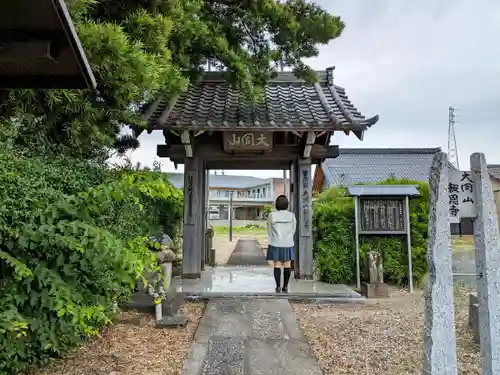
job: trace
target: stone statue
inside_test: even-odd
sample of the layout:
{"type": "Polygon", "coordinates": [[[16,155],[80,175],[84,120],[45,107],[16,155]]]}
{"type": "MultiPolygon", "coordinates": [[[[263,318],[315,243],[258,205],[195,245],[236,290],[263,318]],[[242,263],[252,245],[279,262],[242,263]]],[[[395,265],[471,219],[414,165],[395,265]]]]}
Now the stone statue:
{"type": "Polygon", "coordinates": [[[367,252],[366,259],[367,267],[369,279],[369,284],[383,284],[383,265],[382,258],[379,252],[373,251],[367,252]]]}
{"type": "Polygon", "coordinates": [[[136,287],[137,291],[144,292],[152,294],[156,291],[163,293],[170,287],[172,275],[172,262],[176,260],[177,256],[173,250],[174,243],[168,235],[164,234],[159,238],[155,236],[151,236],[150,239],[153,242],[160,243],[160,249],[153,247],[149,249],[155,253],[157,263],[161,268],[163,276],[163,282],[159,285],[160,275],[156,272],[148,273],[144,275],[147,281],[147,286],[144,286],[141,280],[139,280],[136,287]]]}
{"type": "Polygon", "coordinates": [[[370,251],[366,253],[365,262],[365,274],[368,281],[361,283],[361,294],[369,298],[388,298],[390,290],[389,285],[384,283],[383,274],[383,264],[382,257],[380,253],[376,251],[370,251]]]}

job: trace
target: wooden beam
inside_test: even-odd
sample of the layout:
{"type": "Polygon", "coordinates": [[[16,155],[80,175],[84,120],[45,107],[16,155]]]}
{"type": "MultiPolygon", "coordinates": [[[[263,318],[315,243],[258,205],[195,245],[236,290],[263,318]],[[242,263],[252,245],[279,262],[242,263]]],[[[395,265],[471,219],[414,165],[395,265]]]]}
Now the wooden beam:
{"type": "Polygon", "coordinates": [[[306,141],[303,154],[303,158],[309,158],[311,154],[312,146],[314,145],[316,138],[315,132],[313,131],[308,131],[307,134],[306,141]]]}
{"type": "MultiPolygon", "coordinates": [[[[283,160],[288,161],[303,156],[303,147],[298,145],[274,146],[272,151],[258,154],[254,153],[249,154],[231,153],[226,153],[219,147],[208,144],[197,146],[196,151],[196,155],[204,158],[208,160],[213,160],[248,161],[257,159],[261,162],[265,160],[267,162],[273,160],[283,160]]],[[[179,160],[188,157],[184,145],[157,145],[157,155],[160,157],[167,157],[179,160]]],[[[310,157],[314,159],[334,158],[339,155],[339,149],[338,145],[330,146],[315,144],[311,146],[310,157]]]]}
{"type": "MultiPolygon", "coordinates": [[[[236,169],[241,170],[281,170],[289,168],[289,161],[283,160],[267,160],[263,163],[261,160],[257,160],[252,160],[239,161],[223,160],[210,160],[206,161],[207,169],[224,170],[232,170],[236,169]]],[[[183,164],[183,160],[179,162],[183,164]]]]}
{"type": "Polygon", "coordinates": [[[186,157],[193,157],[193,145],[192,145],[190,132],[188,130],[184,130],[181,134],[181,140],[184,147],[186,157]]]}

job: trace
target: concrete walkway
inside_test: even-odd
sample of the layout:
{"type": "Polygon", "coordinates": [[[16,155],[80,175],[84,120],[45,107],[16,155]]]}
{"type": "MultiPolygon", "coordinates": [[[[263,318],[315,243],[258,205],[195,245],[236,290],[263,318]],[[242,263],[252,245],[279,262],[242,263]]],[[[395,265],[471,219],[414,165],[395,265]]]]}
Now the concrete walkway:
{"type": "Polygon", "coordinates": [[[212,300],[208,304],[183,367],[181,375],[279,375],[287,374],[294,375],[322,375],[320,367],[312,356],[305,338],[302,334],[298,325],[297,319],[288,301],[284,300],[246,300],[237,298],[229,300],[212,300]]]}
{"type": "Polygon", "coordinates": [[[233,252],[227,263],[228,266],[267,266],[268,262],[265,258],[262,248],[258,241],[252,238],[243,238],[238,240],[235,247],[233,252]]]}

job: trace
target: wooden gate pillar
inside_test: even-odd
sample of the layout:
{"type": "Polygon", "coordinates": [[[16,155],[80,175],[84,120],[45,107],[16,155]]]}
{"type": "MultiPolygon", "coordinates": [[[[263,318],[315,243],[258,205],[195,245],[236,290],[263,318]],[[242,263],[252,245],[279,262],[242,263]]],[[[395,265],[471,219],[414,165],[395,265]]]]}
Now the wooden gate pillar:
{"type": "Polygon", "coordinates": [[[312,226],[312,190],[311,167],[311,159],[298,159],[294,171],[297,171],[297,175],[294,180],[297,184],[294,188],[296,202],[295,209],[297,220],[298,254],[298,264],[299,278],[304,279],[313,279],[313,249],[312,226]]]}
{"type": "Polygon", "coordinates": [[[297,205],[298,201],[298,188],[297,190],[298,182],[298,178],[297,161],[292,161],[290,164],[290,189],[289,187],[290,195],[289,199],[290,201],[290,211],[294,213],[296,217],[297,223],[297,228],[294,239],[295,249],[295,255],[293,263],[294,276],[296,279],[300,278],[299,259],[299,241],[298,228],[299,218],[297,205]]]}
{"type": "Polygon", "coordinates": [[[207,228],[206,224],[207,220],[206,215],[207,189],[206,191],[207,183],[206,164],[204,158],[200,162],[201,165],[199,173],[200,177],[200,193],[201,201],[199,204],[201,207],[201,212],[200,219],[201,223],[199,229],[200,233],[199,235],[201,240],[199,249],[200,255],[200,268],[202,271],[205,270],[205,238],[207,228]]]}
{"type": "Polygon", "coordinates": [[[182,277],[192,279],[201,277],[201,257],[203,245],[204,234],[203,205],[200,201],[200,197],[204,197],[203,183],[204,179],[203,177],[204,167],[201,157],[185,158],[184,173],[184,204],[183,239],[183,248],[182,277]]]}

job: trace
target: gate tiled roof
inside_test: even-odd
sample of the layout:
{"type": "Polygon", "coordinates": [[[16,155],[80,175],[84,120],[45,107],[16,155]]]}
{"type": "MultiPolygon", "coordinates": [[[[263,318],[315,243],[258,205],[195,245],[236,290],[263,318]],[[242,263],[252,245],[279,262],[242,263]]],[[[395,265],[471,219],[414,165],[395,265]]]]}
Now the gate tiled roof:
{"type": "Polygon", "coordinates": [[[289,72],[282,72],[274,79],[267,84],[263,101],[257,104],[249,103],[242,94],[230,87],[220,72],[207,72],[201,82],[190,84],[188,90],[169,103],[166,99],[162,99],[153,104],[149,111],[148,130],[161,129],[184,130],[278,130],[294,130],[298,131],[319,130],[333,131],[340,130],[363,131],[375,124],[378,120],[378,115],[366,119],[349,100],[346,94],[345,89],[333,84],[333,67],[323,72],[318,72],[319,80],[316,84],[308,84],[289,72]]]}

